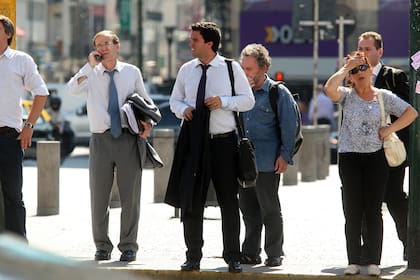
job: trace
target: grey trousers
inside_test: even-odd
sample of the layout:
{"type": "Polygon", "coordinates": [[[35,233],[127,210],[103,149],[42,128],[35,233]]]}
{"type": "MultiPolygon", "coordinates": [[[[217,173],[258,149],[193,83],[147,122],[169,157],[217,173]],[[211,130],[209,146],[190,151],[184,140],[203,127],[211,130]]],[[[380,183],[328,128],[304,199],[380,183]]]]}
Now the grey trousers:
{"type": "Polygon", "coordinates": [[[239,193],[239,203],[245,226],[245,238],[242,245],[242,253],[254,257],[259,256],[261,249],[261,234],[263,226],[265,227],[265,236],[264,249],[268,257],[280,257],[284,255],[283,248],[283,220],[280,202],[278,194],[280,175],[270,172],[259,172],[256,186],[248,188],[240,188],[239,193]]]}
{"type": "Polygon", "coordinates": [[[90,142],[89,174],[91,198],[91,212],[93,237],[96,248],[101,250],[112,251],[113,245],[108,235],[109,217],[109,204],[114,175],[114,168],[116,168],[117,183],[121,202],[121,213],[120,240],[118,245],[119,251],[132,250],[136,252],[138,249],[137,238],[140,208],[141,178],[142,173],[137,145],[137,137],[126,132],[121,134],[119,138],[114,139],[108,130],[105,133],[92,135],[90,142]]]}

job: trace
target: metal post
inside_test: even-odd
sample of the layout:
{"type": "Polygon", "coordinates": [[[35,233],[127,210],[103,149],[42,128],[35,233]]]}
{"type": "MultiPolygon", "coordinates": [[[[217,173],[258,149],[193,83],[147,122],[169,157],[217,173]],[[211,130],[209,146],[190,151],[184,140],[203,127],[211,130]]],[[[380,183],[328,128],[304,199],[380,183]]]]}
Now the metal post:
{"type": "MultiPolygon", "coordinates": [[[[411,269],[420,269],[420,189],[417,187],[420,186],[420,173],[417,171],[420,167],[420,161],[419,157],[420,151],[420,142],[419,137],[420,121],[418,117],[410,127],[409,166],[409,200],[408,223],[408,242],[407,246],[408,268],[411,269]]],[[[410,0],[410,57],[419,52],[420,40],[420,0],[410,0]]],[[[418,112],[420,109],[420,101],[418,95],[418,91],[416,94],[416,84],[420,82],[420,68],[415,69],[411,65],[410,70],[410,102],[418,112]]]]}
{"type": "Polygon", "coordinates": [[[137,32],[138,44],[138,62],[137,66],[142,70],[144,70],[143,67],[143,22],[143,16],[142,11],[143,13],[142,4],[142,0],[138,0],[138,7],[137,5],[138,11],[138,28],[137,32]]]}
{"type": "Polygon", "coordinates": [[[313,71],[313,102],[314,106],[313,123],[316,126],[318,123],[317,118],[318,112],[317,114],[318,109],[317,98],[318,73],[318,60],[319,38],[319,0],[314,0],[314,27],[313,31],[314,33],[313,38],[314,36],[313,49],[314,68],[313,71]]]}
{"type": "Polygon", "coordinates": [[[173,26],[167,26],[166,29],[166,34],[168,53],[167,57],[168,61],[168,72],[167,76],[169,82],[170,81],[172,77],[172,54],[171,47],[173,42],[173,38],[175,27],[173,26]]]}

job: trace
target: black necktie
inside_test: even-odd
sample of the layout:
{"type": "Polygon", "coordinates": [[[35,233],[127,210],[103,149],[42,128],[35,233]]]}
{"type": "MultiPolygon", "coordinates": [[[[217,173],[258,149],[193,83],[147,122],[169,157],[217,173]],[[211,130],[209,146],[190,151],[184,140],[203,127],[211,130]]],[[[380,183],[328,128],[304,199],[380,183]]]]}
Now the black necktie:
{"type": "Polygon", "coordinates": [[[196,104],[196,110],[199,111],[203,109],[204,105],[205,94],[206,78],[206,72],[210,65],[206,65],[200,64],[200,65],[202,69],[202,75],[199,84],[197,93],[196,104]]]}

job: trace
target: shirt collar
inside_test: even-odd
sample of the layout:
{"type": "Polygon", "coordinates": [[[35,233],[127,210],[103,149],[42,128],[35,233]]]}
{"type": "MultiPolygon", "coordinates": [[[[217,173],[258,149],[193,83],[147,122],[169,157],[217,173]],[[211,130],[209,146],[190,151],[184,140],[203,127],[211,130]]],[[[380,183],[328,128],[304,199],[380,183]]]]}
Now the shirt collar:
{"type": "Polygon", "coordinates": [[[272,82],[275,82],[271,80],[267,74],[265,74],[266,79],[265,80],[261,87],[262,88],[260,88],[255,91],[263,90],[265,92],[269,92],[270,86],[272,82]]]}
{"type": "Polygon", "coordinates": [[[378,76],[379,73],[381,68],[382,68],[382,63],[380,60],[377,65],[373,68],[373,75],[378,76]]]}
{"type": "MultiPolygon", "coordinates": [[[[222,64],[226,65],[225,58],[221,56],[217,53],[216,52],[216,56],[210,61],[208,65],[211,65],[211,67],[217,67],[221,64],[224,63],[222,64]]],[[[197,57],[194,62],[194,67],[198,67],[202,64],[200,60],[197,57]]]]}
{"type": "Polygon", "coordinates": [[[0,55],[0,57],[4,57],[2,56],[9,58],[11,57],[12,49],[9,47],[7,47],[3,54],[0,55]]]}
{"type": "MultiPolygon", "coordinates": [[[[123,67],[122,63],[121,62],[117,60],[115,67],[111,71],[114,70],[118,71],[116,72],[121,72],[121,71],[123,67]]],[[[110,71],[104,67],[102,63],[97,66],[100,67],[100,71],[102,72],[103,75],[106,71],[110,71]]]]}

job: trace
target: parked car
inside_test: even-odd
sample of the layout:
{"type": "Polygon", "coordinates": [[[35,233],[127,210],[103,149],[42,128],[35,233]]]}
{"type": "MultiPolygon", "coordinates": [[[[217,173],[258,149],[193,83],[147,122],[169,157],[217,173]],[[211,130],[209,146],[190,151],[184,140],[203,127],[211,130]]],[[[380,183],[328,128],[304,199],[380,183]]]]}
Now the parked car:
{"type": "MultiPolygon", "coordinates": [[[[25,150],[24,157],[26,159],[36,159],[36,147],[38,141],[50,141],[55,140],[61,142],[60,149],[60,156],[61,160],[68,156],[74,150],[74,146],[72,138],[70,144],[68,141],[64,146],[64,142],[56,136],[54,134],[54,127],[51,121],[51,116],[47,110],[43,109],[39,117],[34,125],[32,140],[31,146],[25,150]]],[[[22,118],[25,122],[32,107],[33,101],[24,99],[22,102],[22,118]]],[[[64,120],[65,124],[69,125],[67,120],[64,120]]],[[[70,130],[72,129],[69,127],[66,129],[70,130]]],[[[73,133],[72,131],[69,133],[73,133]]]]}
{"type": "MultiPolygon", "coordinates": [[[[42,141],[53,140],[52,132],[53,128],[50,122],[51,118],[47,111],[43,109],[40,116],[34,125],[32,140],[31,146],[26,149],[24,155],[24,159],[36,159],[36,146],[38,141],[42,141]]],[[[32,100],[22,100],[22,117],[23,121],[26,121],[32,106],[32,100]]]]}

